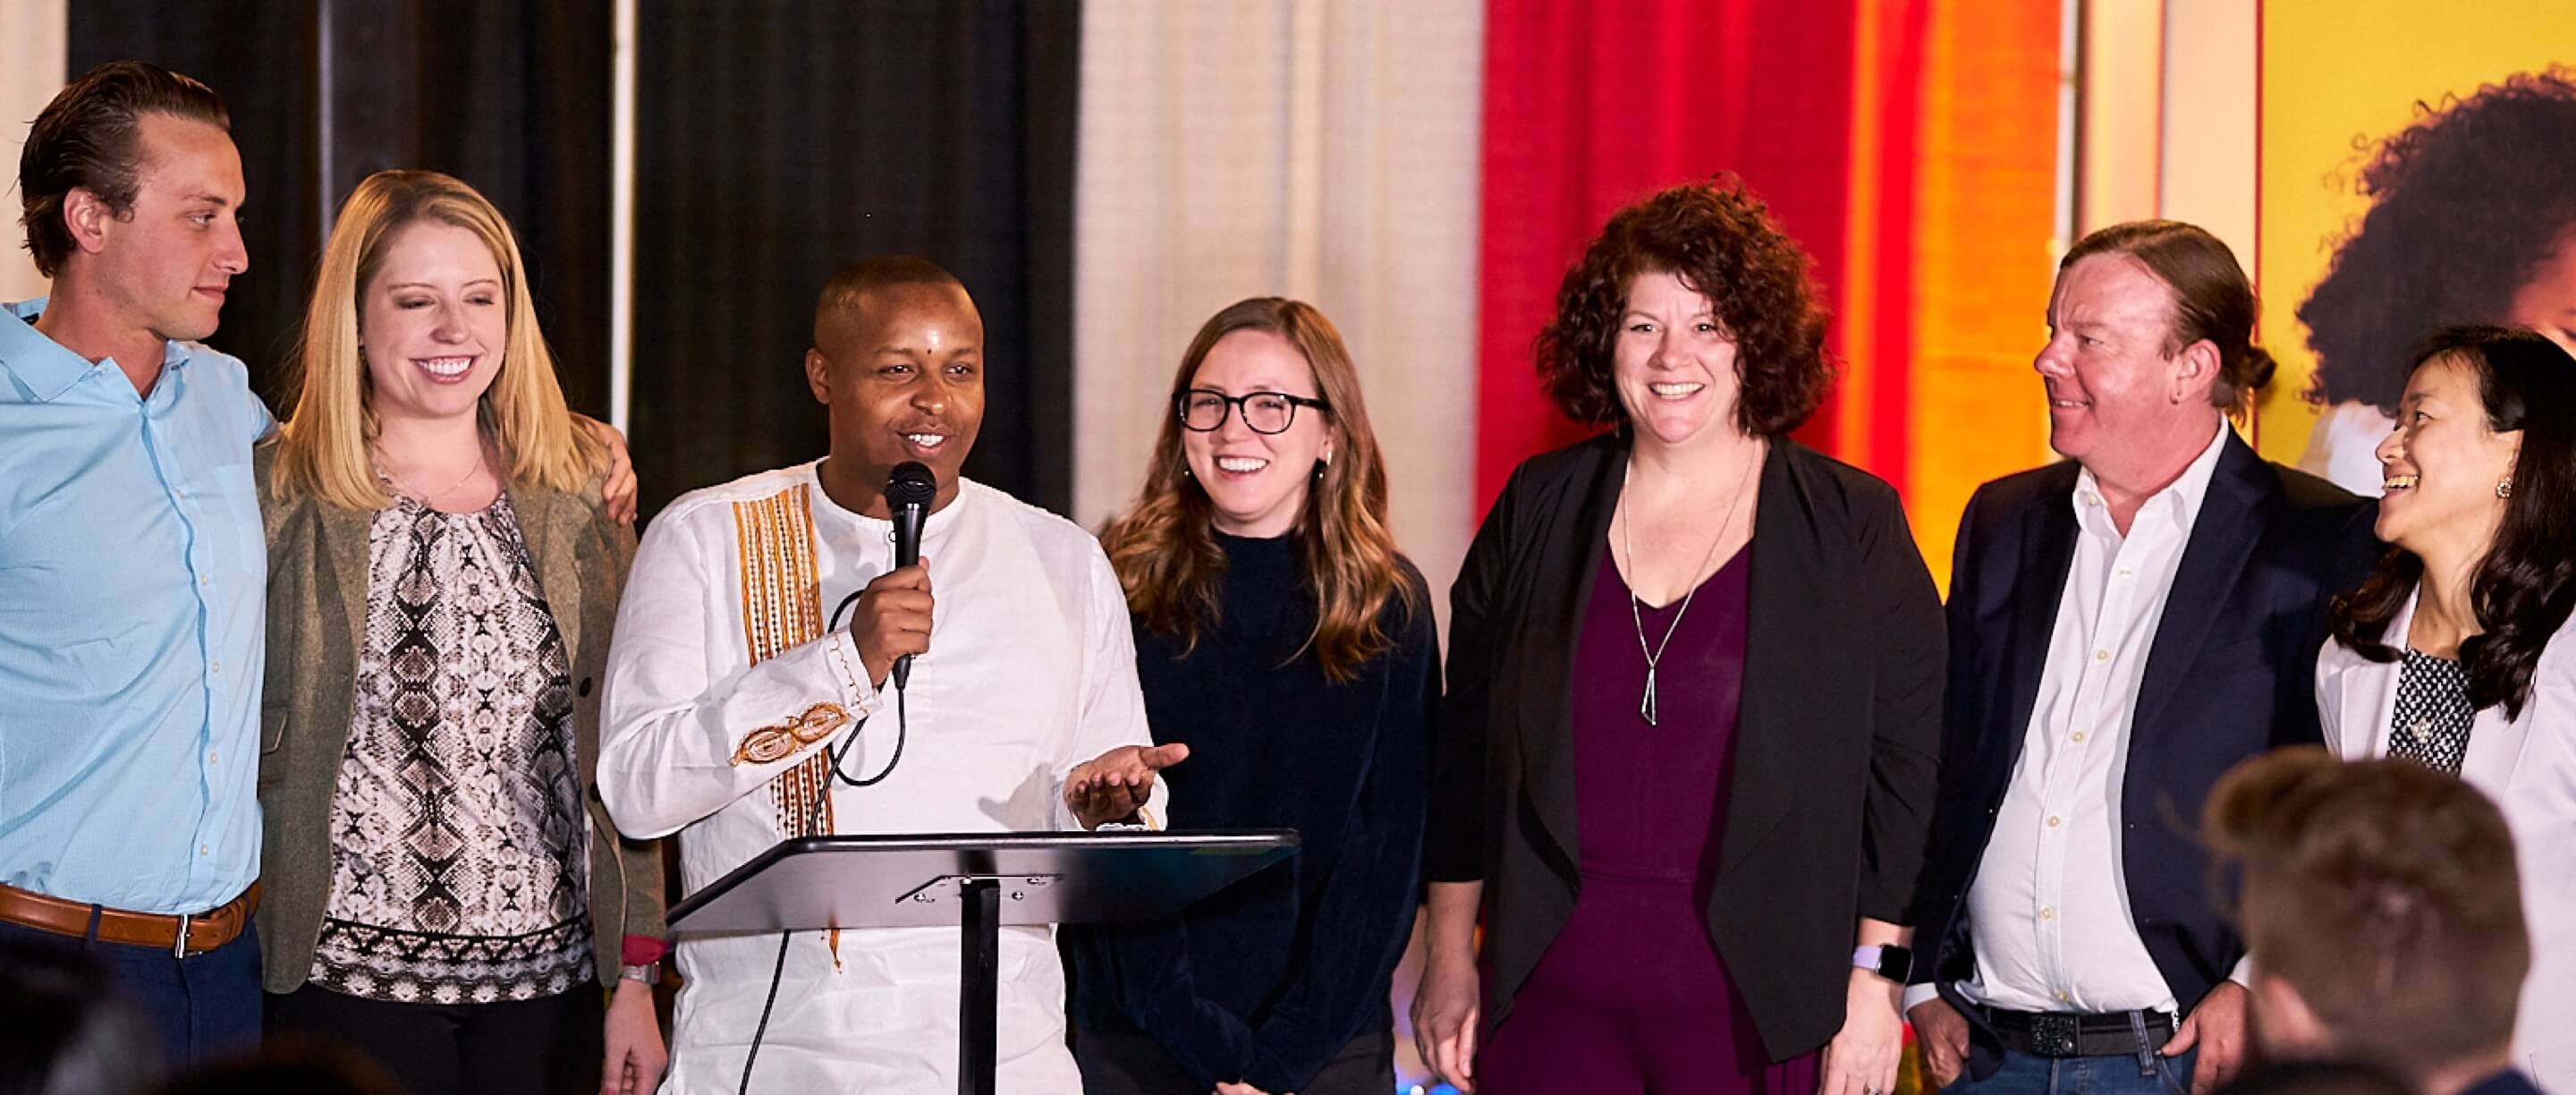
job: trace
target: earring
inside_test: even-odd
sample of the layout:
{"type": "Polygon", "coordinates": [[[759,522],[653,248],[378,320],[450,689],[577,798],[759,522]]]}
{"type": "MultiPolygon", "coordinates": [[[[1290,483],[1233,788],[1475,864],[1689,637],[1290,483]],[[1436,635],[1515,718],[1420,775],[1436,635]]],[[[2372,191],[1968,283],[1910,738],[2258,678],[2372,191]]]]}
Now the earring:
{"type": "Polygon", "coordinates": [[[2495,489],[2496,496],[2500,499],[2510,499],[2512,492],[2512,483],[2509,478],[2498,482],[2495,489]]]}

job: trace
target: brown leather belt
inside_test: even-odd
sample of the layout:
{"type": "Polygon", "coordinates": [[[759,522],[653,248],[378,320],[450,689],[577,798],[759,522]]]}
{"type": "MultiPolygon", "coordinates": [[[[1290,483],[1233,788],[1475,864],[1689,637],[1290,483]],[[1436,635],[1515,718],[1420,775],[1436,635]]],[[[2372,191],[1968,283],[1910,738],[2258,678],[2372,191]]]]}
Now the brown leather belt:
{"type": "Polygon", "coordinates": [[[210,951],[233,941],[245,931],[258,904],[260,887],[256,881],[239,897],[211,911],[191,916],[134,912],[69,901],[10,886],[0,885],[0,921],[78,939],[90,938],[93,912],[97,923],[96,937],[100,941],[167,950],[176,958],[210,951]]]}

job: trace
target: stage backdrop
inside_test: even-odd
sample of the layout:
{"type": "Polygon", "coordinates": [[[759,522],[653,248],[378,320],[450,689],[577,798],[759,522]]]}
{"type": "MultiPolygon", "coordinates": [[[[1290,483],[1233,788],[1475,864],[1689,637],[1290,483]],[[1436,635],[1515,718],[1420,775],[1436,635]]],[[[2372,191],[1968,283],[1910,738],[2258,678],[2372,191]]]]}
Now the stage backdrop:
{"type": "Polygon", "coordinates": [[[2376,496],[2380,474],[2369,452],[2390,426],[2371,401],[2394,399],[2406,347],[2441,322],[2498,322],[2533,325],[2576,347],[2576,134],[2576,74],[2547,72],[2576,42],[2576,5],[2560,0],[2487,0],[2467,19],[2457,7],[2398,0],[2263,4],[2260,94],[2261,144],[2258,282],[2266,304],[2262,338],[2282,365],[2261,406],[2261,447],[2267,456],[2326,474],[2349,489],[2376,496]]]}

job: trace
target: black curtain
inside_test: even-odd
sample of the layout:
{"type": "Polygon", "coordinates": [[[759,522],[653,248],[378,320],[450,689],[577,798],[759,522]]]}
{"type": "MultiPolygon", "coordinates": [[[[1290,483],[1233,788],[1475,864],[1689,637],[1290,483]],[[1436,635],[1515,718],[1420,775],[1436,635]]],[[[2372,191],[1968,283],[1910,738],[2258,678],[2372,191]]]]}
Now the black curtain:
{"type": "Polygon", "coordinates": [[[278,0],[239,0],[208,4],[165,4],[142,0],[83,0],[68,5],[68,73],[75,76],[103,63],[126,58],[147,61],[201,79],[223,96],[232,119],[231,133],[242,158],[247,190],[244,231],[250,270],[234,280],[210,345],[242,359],[250,368],[254,387],[282,414],[292,393],[283,392],[283,380],[323,237],[320,218],[319,145],[313,105],[318,101],[317,34],[313,3],[278,0]]]}
{"type": "Polygon", "coordinates": [[[152,0],[82,0],[69,6],[69,72],[125,57],[150,61],[202,79],[226,99],[247,176],[251,273],[236,281],[211,344],[249,363],[256,387],[282,412],[293,397],[285,388],[287,368],[330,216],[357,181],[376,170],[406,166],[444,171],[474,185],[509,217],[520,239],[539,313],[575,407],[604,418],[608,391],[609,164],[611,0],[224,0],[218,3],[174,4],[152,0]]]}
{"type": "Polygon", "coordinates": [[[826,417],[801,376],[817,293],[834,268],[870,254],[912,253],[940,262],[964,280],[987,324],[987,412],[966,474],[1059,512],[1070,505],[1072,205],[1080,5],[1072,0],[893,0],[862,4],[672,0],[644,5],[639,35],[633,440],[648,511],[684,491],[826,453],[826,417]]]}

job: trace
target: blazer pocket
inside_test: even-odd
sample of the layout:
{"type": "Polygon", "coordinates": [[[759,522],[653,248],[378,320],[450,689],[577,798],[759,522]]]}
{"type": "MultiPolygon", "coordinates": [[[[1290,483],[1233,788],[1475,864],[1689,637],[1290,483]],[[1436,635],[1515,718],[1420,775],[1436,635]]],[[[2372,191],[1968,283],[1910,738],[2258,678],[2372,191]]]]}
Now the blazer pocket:
{"type": "Polygon", "coordinates": [[[293,718],[293,706],[290,700],[264,698],[262,708],[262,723],[261,756],[267,758],[280,750],[289,725],[293,718]]]}

